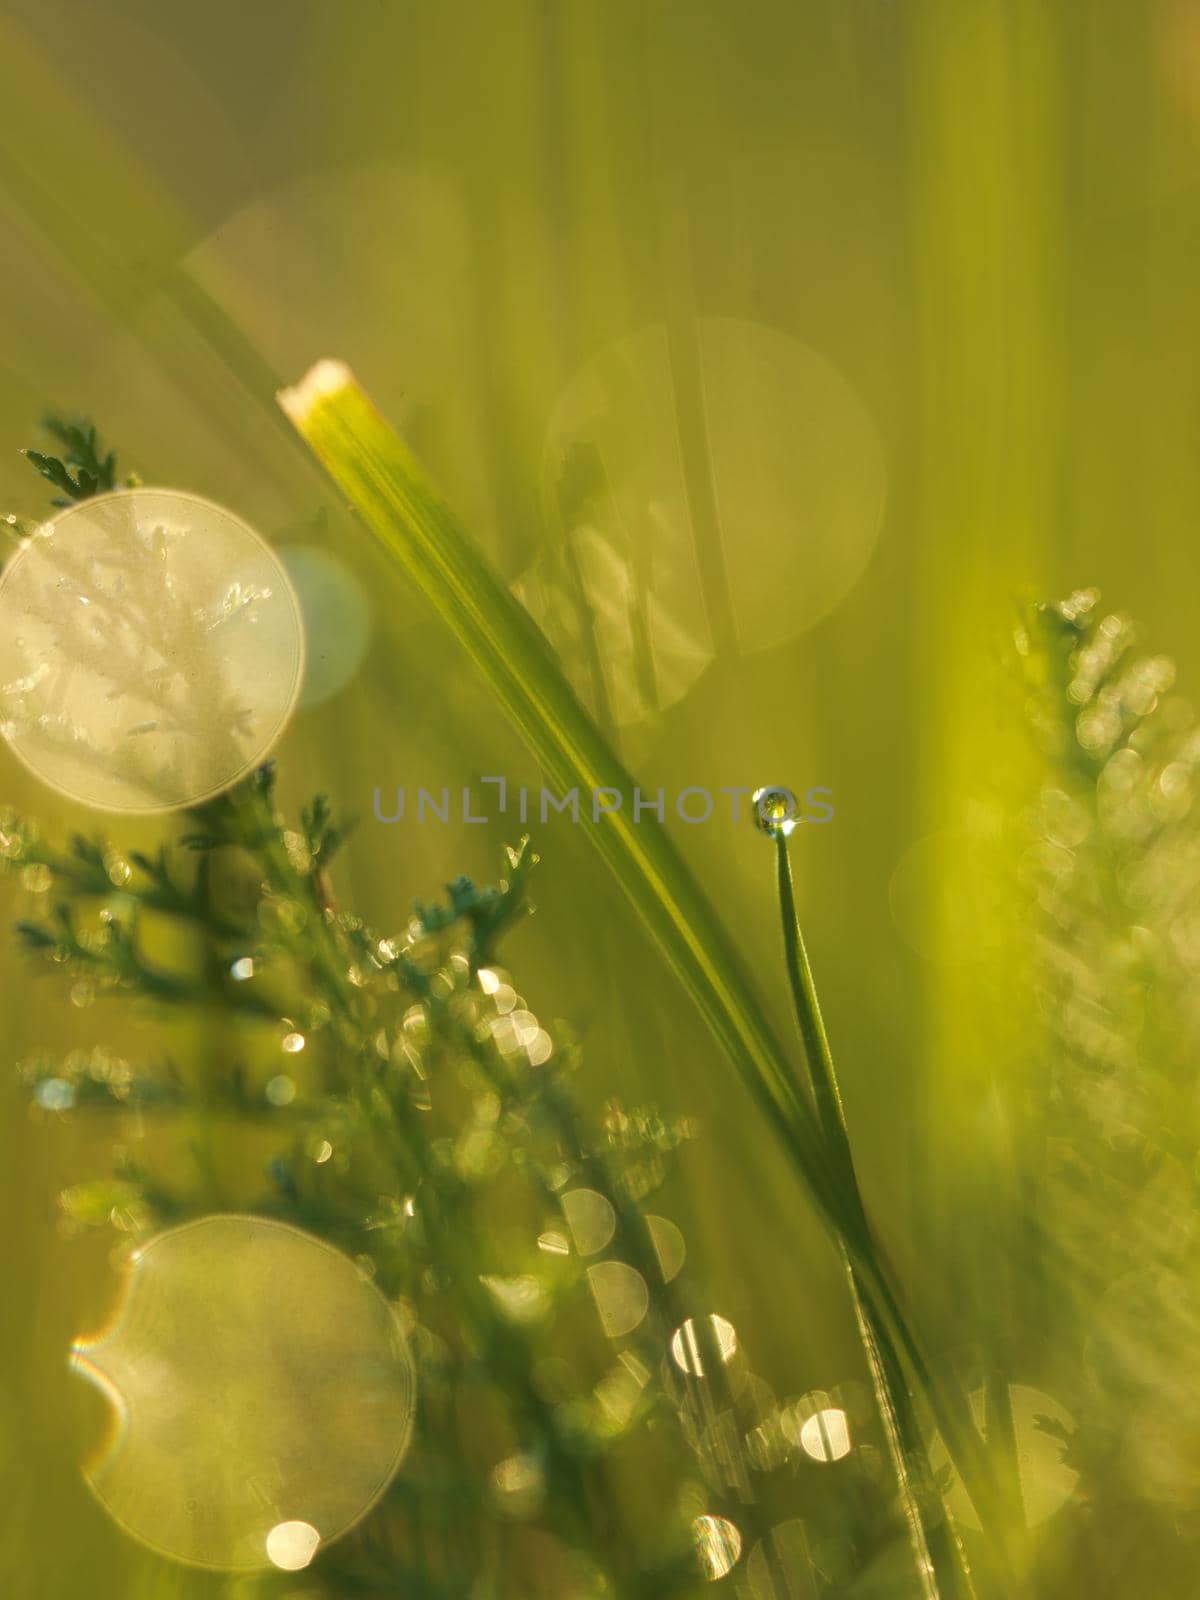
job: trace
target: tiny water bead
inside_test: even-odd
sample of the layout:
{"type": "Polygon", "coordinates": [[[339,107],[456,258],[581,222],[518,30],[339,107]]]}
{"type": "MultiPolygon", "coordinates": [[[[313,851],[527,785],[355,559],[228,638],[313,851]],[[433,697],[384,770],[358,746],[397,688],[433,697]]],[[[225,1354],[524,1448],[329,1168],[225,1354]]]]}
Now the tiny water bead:
{"type": "Polygon", "coordinates": [[[265,758],[280,736],[298,698],[303,672],[304,642],[300,608],[282,564],[262,538],[232,513],[205,499],[176,491],[140,488],[101,495],[66,508],[23,542],[0,576],[0,729],[15,754],[41,780],[72,799],[97,808],[137,813],[194,805],[226,789],[265,758]]]}
{"type": "Polygon", "coordinates": [[[768,786],[756,790],[752,798],[757,826],[771,837],[788,836],[794,830],[797,821],[798,803],[796,796],[790,789],[780,786],[768,786]]]}
{"type": "Polygon", "coordinates": [[[414,1412],[414,1369],[402,1329],[387,1302],[354,1262],[321,1240],[286,1224],[253,1216],[215,1215],[161,1233],[132,1254],[120,1306],[107,1330],[74,1346],[72,1367],[100,1387],[114,1412],[108,1438],[84,1471],[96,1494],[121,1528],[158,1552],[185,1563],[229,1571],[305,1568],[321,1546],[351,1528],[380,1497],[405,1454],[414,1412]]]}

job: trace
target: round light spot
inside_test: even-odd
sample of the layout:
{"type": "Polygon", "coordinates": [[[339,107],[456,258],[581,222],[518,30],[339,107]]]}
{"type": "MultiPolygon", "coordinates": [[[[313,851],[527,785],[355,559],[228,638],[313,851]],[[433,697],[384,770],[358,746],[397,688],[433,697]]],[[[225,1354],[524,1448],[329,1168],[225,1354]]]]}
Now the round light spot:
{"type": "Polygon", "coordinates": [[[877,425],[845,378],[823,356],[777,329],[747,319],[701,317],[674,342],[663,325],[648,326],[605,347],[583,367],[563,393],[549,425],[543,465],[543,498],[554,537],[516,585],[519,596],[551,639],[577,690],[599,718],[623,727],[645,721],[683,698],[714,656],[713,601],[731,615],[737,645],[747,653],[773,648],[813,625],[843,600],[863,574],[881,527],[887,482],[877,425]]]}
{"type": "Polygon", "coordinates": [[[714,1313],[706,1319],[689,1319],[672,1335],[671,1354],[677,1366],[688,1375],[704,1378],[711,1351],[722,1365],[727,1365],[735,1356],[738,1346],[737,1334],[732,1324],[714,1313]]]}
{"type": "Polygon", "coordinates": [[[301,1570],[310,1564],[320,1543],[320,1536],[316,1528],[303,1521],[287,1521],[275,1525],[268,1534],[266,1540],[266,1552],[271,1564],[282,1570],[293,1571],[301,1570]]]}
{"type": "Polygon", "coordinates": [[[537,1511],[544,1497],[546,1481],[538,1458],[528,1452],[508,1457],[496,1465],[491,1474],[493,1498],[497,1506],[505,1515],[516,1518],[529,1517],[537,1511]]]}
{"type": "Polygon", "coordinates": [[[232,512],[199,497],[168,490],[135,489],[98,496],[66,508],[27,539],[0,575],[0,728],[15,754],[40,779],[72,799],[103,809],[144,813],[197,804],[231,786],[266,757],[283,731],[300,691],[305,648],[299,606],[282,564],[267,544],[232,512]]]}
{"type": "Polygon", "coordinates": [[[717,1581],[727,1576],[737,1563],[741,1555],[742,1541],[740,1531],[729,1519],[712,1515],[703,1515],[693,1519],[692,1534],[698,1562],[703,1576],[710,1581],[717,1581]]]}
{"type": "Polygon", "coordinates": [[[76,1093],[74,1085],[68,1080],[56,1077],[41,1079],[34,1091],[34,1099],[41,1109],[60,1112],[69,1110],[75,1105],[76,1093]]]}
{"type": "Polygon", "coordinates": [[[362,585],[343,562],[319,546],[288,545],[278,552],[298,598],[304,621],[307,645],[305,673],[299,699],[300,706],[309,707],[329,699],[351,681],[363,662],[370,639],[370,611],[362,585]]]}
{"type": "MultiPolygon", "coordinates": [[[[1079,1475],[1064,1461],[1064,1440],[1074,1432],[1075,1423],[1069,1412],[1054,1397],[1024,1384],[1009,1385],[1009,1398],[1023,1511],[1028,1525],[1034,1526],[1046,1520],[1072,1497],[1079,1475]]],[[[953,1468],[946,1504],[956,1520],[978,1531],[980,1526],[976,1511],[953,1468]]],[[[970,1406],[977,1425],[986,1438],[988,1421],[986,1392],[981,1388],[970,1395],[970,1406]]],[[[939,1438],[931,1453],[935,1469],[942,1470],[949,1466],[949,1458],[939,1438]]]]}
{"type": "Polygon", "coordinates": [[[587,1275],[604,1332],[611,1339],[623,1337],[633,1332],[643,1320],[649,1307],[649,1295],[645,1280],[634,1268],[623,1262],[612,1260],[598,1263],[588,1268],[587,1275]]]}
{"type": "Polygon", "coordinates": [[[852,1450],[848,1422],[845,1412],[837,1408],[825,1408],[808,1417],[801,1425],[799,1431],[799,1443],[804,1452],[814,1461],[831,1462],[843,1459],[852,1450]]]}
{"type": "Polygon", "coordinates": [[[503,1314],[512,1322],[521,1325],[533,1324],[544,1317],[549,1307],[546,1291],[538,1278],[530,1273],[513,1276],[482,1275],[480,1280],[492,1295],[503,1314]]]}
{"type": "Polygon", "coordinates": [[[686,1256],[686,1243],[682,1232],[674,1222],[661,1216],[651,1214],[646,1216],[645,1221],[658,1262],[664,1283],[670,1283],[682,1269],[686,1256]]]}
{"type": "Polygon", "coordinates": [[[608,1199],[596,1191],[584,1188],[567,1191],[561,1197],[561,1204],[579,1255],[590,1255],[600,1252],[612,1240],[616,1226],[616,1214],[608,1199]]]}
{"type": "Polygon", "coordinates": [[[74,1347],[72,1366],[99,1386],[112,1405],[115,1423],[103,1448],[84,1468],[90,1484],[115,1521],[137,1540],[178,1561],[230,1571],[251,1571],[302,1556],[307,1539],[333,1540],[356,1523],[386,1489],[406,1450],[414,1411],[414,1371],[404,1335],[389,1304],[349,1258],[313,1236],[271,1219],[218,1214],[162,1233],[131,1256],[121,1301],[109,1329],[74,1347]]]}

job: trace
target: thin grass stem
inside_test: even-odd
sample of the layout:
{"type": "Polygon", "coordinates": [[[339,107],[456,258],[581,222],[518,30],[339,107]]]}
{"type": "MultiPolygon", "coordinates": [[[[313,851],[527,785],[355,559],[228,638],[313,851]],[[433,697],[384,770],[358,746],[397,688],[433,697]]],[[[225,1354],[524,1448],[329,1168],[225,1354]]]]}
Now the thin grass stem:
{"type": "MultiPolygon", "coordinates": [[[[911,1544],[918,1581],[924,1600],[950,1596],[973,1597],[974,1589],[964,1552],[940,1497],[900,1358],[885,1321],[877,1312],[850,1257],[843,1250],[843,1262],[911,1544]]],[[[805,1054],[816,1114],[843,1190],[853,1206],[865,1235],[869,1231],[831,1048],[797,911],[788,842],[790,825],[767,826],[775,841],[777,888],[787,975],[805,1054]]]]}

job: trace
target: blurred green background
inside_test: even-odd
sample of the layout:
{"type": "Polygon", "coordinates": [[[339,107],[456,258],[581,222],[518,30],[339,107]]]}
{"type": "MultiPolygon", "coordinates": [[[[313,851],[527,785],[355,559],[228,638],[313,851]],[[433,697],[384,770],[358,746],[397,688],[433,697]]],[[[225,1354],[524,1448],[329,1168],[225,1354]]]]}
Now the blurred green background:
{"type": "MultiPolygon", "coordinates": [[[[1200,231],[1200,6],[1193,0],[740,0],[599,0],[157,4],[3,0],[0,60],[0,499],[27,515],[41,502],[18,450],[50,406],[89,413],[145,481],[191,489],[232,507],[284,549],[322,547],[308,606],[326,694],[300,711],[278,752],[289,805],[320,788],[362,819],[340,874],[345,900],[385,927],[459,871],[487,881],[514,826],[382,825],[372,817],[372,789],[539,777],[453,649],[339,506],[275,409],[274,390],[326,354],[344,357],[412,442],[503,574],[535,596],[565,522],[564,443],[601,462],[617,543],[648,589],[658,708],[615,662],[621,745],[645,786],[816,784],[832,789],[835,820],[796,835],[798,887],[869,1201],[937,1350],[956,1350],[1006,1297],[986,1198],[993,1081],[1025,1023],[1025,1000],[998,983],[972,866],[1036,786],[1018,688],[1004,666],[1016,592],[1054,597],[1084,582],[1146,621],[1187,682],[1200,672],[1195,593],[1200,472],[1195,258],[1200,231]]],[[[836,1262],[755,1112],[569,821],[537,826],[539,914],[510,952],[539,1015],[566,1017],[584,1040],[587,1093],[656,1102],[699,1119],[671,1195],[700,1282],[779,1393],[798,1393],[862,1375],[836,1262]]],[[[60,1238],[55,1194],[86,1163],[89,1134],[34,1122],[14,1089],[4,1091],[3,1559],[10,1594],[59,1600],[129,1592],[140,1557],[105,1521],[76,1475],[89,1425],[63,1355],[111,1299],[104,1246],[60,1238]]],[[[720,819],[676,832],[787,1026],[766,842],[720,819]]],[[[120,1026],[35,988],[9,947],[2,954],[4,1060],[120,1026]]],[[[1150,1542],[1107,1589],[1080,1554],[1046,1556],[1055,1596],[1130,1592],[1179,1592],[1171,1548],[1150,1542]]],[[[51,825],[91,825],[7,759],[0,794],[51,825]]],[[[592,597],[624,604],[628,574],[599,560],[592,597]]],[[[1027,1350],[1030,1383],[1046,1382],[1046,1352],[1027,1350]]],[[[135,846],[154,833],[136,822],[112,831],[135,846]]]]}

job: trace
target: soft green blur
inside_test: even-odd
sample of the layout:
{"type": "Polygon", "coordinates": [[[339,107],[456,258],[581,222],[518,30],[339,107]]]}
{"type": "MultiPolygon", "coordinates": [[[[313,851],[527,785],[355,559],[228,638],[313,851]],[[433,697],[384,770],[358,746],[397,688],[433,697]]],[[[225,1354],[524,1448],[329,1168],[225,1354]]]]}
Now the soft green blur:
{"type": "MultiPolygon", "coordinates": [[[[1188,684],[1200,680],[1192,578],[1200,491],[1194,256],[1200,232],[1200,12],[1191,0],[741,0],[601,0],[164,5],[3,0],[0,60],[0,509],[33,513],[40,487],[15,453],[50,406],[88,412],[142,477],[227,503],[281,546],[323,544],[362,584],[374,630],[366,659],[340,692],[300,713],[279,750],[283,796],[293,807],[319,787],[362,819],[339,876],[345,900],[385,927],[459,871],[487,881],[516,826],[382,825],[372,818],[373,787],[458,785],[495,772],[536,787],[540,778],[459,655],[346,515],[276,409],[273,392],[322,356],[344,357],[399,425],[502,573],[534,594],[564,513],[559,457],[597,368],[633,420],[598,439],[608,486],[654,508],[619,549],[655,567],[664,620],[656,718],[621,717],[647,699],[635,642],[611,712],[625,756],[647,788],[785,783],[832,789],[835,820],[795,835],[798,892],[867,1197],[932,1346],[954,1358],[995,1334],[1015,1381],[1045,1388],[1054,1362],[1006,1319],[1017,1177],[994,1076],[1020,1070],[1032,1006],[1002,975],[1021,953],[977,863],[1038,783],[1019,684],[1006,664],[1015,592],[1055,596],[1086,582],[1147,623],[1188,684]],[[735,379],[757,403],[740,409],[725,397],[735,379]]],[[[566,818],[536,827],[539,914],[510,952],[540,1015],[566,1017],[585,1042],[588,1091],[688,1112],[702,1124],[670,1193],[699,1283],[781,1397],[863,1375],[837,1263],[755,1108],[566,818]]],[[[65,1367],[70,1340],[102,1319],[112,1296],[103,1242],[62,1239],[55,1195],[93,1160],[88,1129],[31,1119],[15,1090],[3,1091],[6,1234],[0,1576],[20,1600],[132,1595],[153,1565],[109,1526],[77,1475],[98,1418],[65,1367]]],[[[788,1027],[767,841],[719,819],[673,829],[788,1027]]],[[[1092,1566],[1085,1519],[1050,1525],[1029,1590],[1059,1597],[1190,1594],[1171,1535],[1132,1516],[1121,1569],[1092,1566]]],[[[72,1012],[4,948],[4,1062],[123,1028],[99,1009],[72,1012]]],[[[0,753],[0,796],[61,830],[94,825],[0,753]]],[[[600,564],[595,595],[625,605],[620,569],[600,564]]],[[[154,830],[116,820],[112,833],[135,847],[154,830]]]]}

